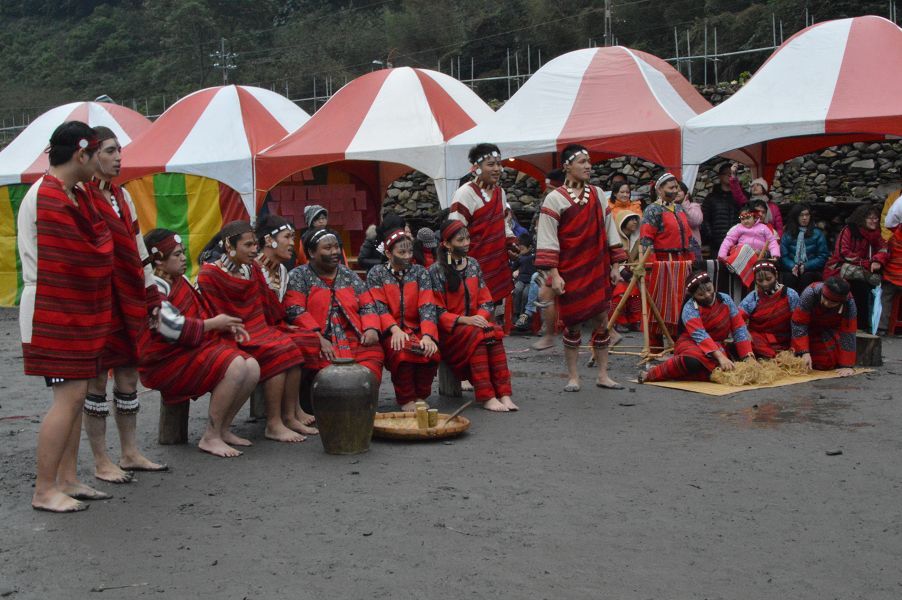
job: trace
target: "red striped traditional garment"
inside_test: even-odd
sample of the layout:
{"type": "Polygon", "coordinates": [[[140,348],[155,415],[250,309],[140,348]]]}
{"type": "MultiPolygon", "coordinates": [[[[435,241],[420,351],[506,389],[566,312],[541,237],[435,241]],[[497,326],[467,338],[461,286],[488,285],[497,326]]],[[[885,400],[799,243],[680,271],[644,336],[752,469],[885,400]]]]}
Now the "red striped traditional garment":
{"type": "MultiPolygon", "coordinates": [[[[680,313],[685,291],[684,286],[685,281],[692,270],[693,261],[687,260],[658,260],[651,262],[650,272],[646,280],[650,296],[660,311],[664,321],[668,326],[669,332],[674,336],[680,319],[680,313]]],[[[650,319],[649,324],[649,331],[651,336],[660,338],[663,334],[655,319],[650,319]]]]}
{"type": "Polygon", "coordinates": [[[470,381],[474,387],[474,394],[477,401],[484,402],[492,398],[511,395],[510,374],[503,345],[503,331],[496,324],[485,330],[476,327],[457,323],[458,317],[479,315],[492,323],[492,300],[481,274],[478,262],[468,258],[466,268],[459,272],[462,281],[457,291],[449,291],[443,266],[437,263],[431,267],[429,273],[432,278],[439,317],[440,339],[439,345],[443,359],[458,379],[470,381]]]}
{"type": "MultiPolygon", "coordinates": [[[[308,331],[318,332],[331,342],[336,356],[342,358],[351,358],[374,373],[377,384],[381,381],[384,357],[381,345],[365,346],[359,343],[367,329],[379,332],[379,317],[372,297],[362,280],[346,266],[339,264],[334,279],[321,278],[308,263],[292,270],[289,277],[288,289],[283,302],[288,322],[308,331]]],[[[319,370],[330,365],[329,361],[318,353],[304,364],[305,369],[319,370]]]]}
{"type": "Polygon", "coordinates": [[[107,202],[96,182],[90,182],[86,187],[93,196],[99,212],[105,220],[113,238],[113,263],[111,319],[112,323],[105,350],[102,365],[104,369],[138,365],[137,341],[147,322],[147,311],[144,269],[135,238],[139,232],[136,217],[132,214],[120,188],[114,185],[110,186],[111,202],[107,202]]]}
{"type": "Polygon", "coordinates": [[[585,322],[609,309],[611,296],[610,270],[613,263],[626,261],[627,255],[620,244],[619,237],[615,241],[608,238],[605,210],[600,201],[596,186],[588,186],[588,200],[582,204],[573,200],[568,190],[562,186],[555,191],[569,202],[565,209],[559,212],[549,207],[547,202],[542,205],[542,215],[556,223],[557,250],[545,248],[541,236],[537,250],[535,264],[537,268],[557,268],[565,283],[565,292],[558,298],[559,320],[569,327],[585,322]]]}
{"type": "Polygon", "coordinates": [[[61,181],[48,174],[27,193],[20,208],[18,232],[26,290],[23,294],[20,317],[23,334],[23,351],[25,374],[66,379],[87,379],[95,377],[100,371],[100,360],[110,327],[111,279],[113,260],[113,241],[107,225],[98,213],[92,197],[78,186],[72,190],[77,200],[77,206],[68,198],[61,181]],[[23,248],[36,248],[36,255],[27,256],[23,248]],[[34,293],[27,293],[30,286],[34,293]]]}
{"type": "MultiPolygon", "coordinates": [[[[637,284],[630,294],[617,320],[617,324],[625,326],[631,326],[635,327],[641,324],[641,298],[637,284]]],[[[624,296],[628,286],[628,282],[619,281],[613,289],[613,296],[611,302],[611,307],[616,307],[624,296]]]]}
{"type": "Polygon", "coordinates": [[[800,297],[800,301],[792,316],[792,347],[796,354],[810,353],[814,370],[831,370],[837,368],[853,368],[856,361],[857,308],[851,294],[838,309],[827,309],[821,303],[821,291],[825,283],[815,282],[804,290],[800,297]]]}
{"type": "Polygon", "coordinates": [[[259,267],[255,262],[241,268],[248,274],[248,278],[227,273],[215,263],[206,263],[199,269],[198,286],[210,314],[228,314],[242,319],[244,327],[250,336],[249,340],[239,344],[240,349],[254,357],[260,365],[260,381],[264,381],[303,362],[303,357],[290,337],[268,324],[265,306],[269,291],[259,267]]]}
{"type": "Polygon", "coordinates": [[[684,329],[674,345],[674,356],[666,361],[651,368],[648,373],[646,381],[659,381],[677,379],[688,379],[707,380],[710,374],[719,364],[712,354],[718,350],[735,358],[745,358],[753,353],[751,342],[746,324],[739,310],[727,294],[718,293],[713,304],[707,307],[698,305],[696,301],[690,299],[684,304],[681,318],[684,329]],[[694,359],[688,363],[700,365],[701,370],[694,372],[687,372],[687,359],[694,359]],[[734,344],[726,345],[725,340],[731,336],[734,344]]]}
{"type": "Polygon", "coordinates": [[[199,397],[212,391],[224,377],[231,363],[238,357],[250,357],[239,349],[233,339],[218,332],[204,332],[204,319],[211,317],[206,312],[201,297],[185,277],[177,277],[168,287],[166,299],[184,318],[180,336],[176,342],[166,339],[158,332],[144,328],[139,339],[141,350],[139,372],[142,383],[149,388],[159,390],[164,404],[175,404],[199,397]]]}
{"type": "MultiPolygon", "coordinates": [[[[503,193],[501,188],[497,186],[492,190],[491,196],[486,199],[481,188],[471,181],[463,188],[469,187],[476,196],[484,200],[484,205],[472,212],[468,206],[459,201],[454,202],[450,209],[450,215],[459,215],[467,226],[471,239],[469,256],[478,262],[493,302],[500,302],[509,296],[513,290],[513,279],[507,252],[509,242],[505,226],[503,193]]],[[[510,243],[515,241],[512,237],[510,243]]]]}
{"type": "Polygon", "coordinates": [[[778,352],[789,350],[791,343],[791,321],[792,313],[799,301],[797,293],[791,288],[782,286],[771,295],[765,295],[756,290],[748,294],[740,304],[740,311],[748,326],[755,355],[760,358],[771,359],[775,357],[778,352]]]}
{"type": "Polygon", "coordinates": [[[260,255],[258,262],[267,284],[267,288],[270,293],[265,296],[264,307],[268,324],[277,328],[292,339],[301,353],[305,363],[319,360],[321,348],[318,335],[312,331],[289,323],[282,301],[287,290],[288,274],[284,266],[280,264],[275,265],[260,255]]]}
{"type": "Polygon", "coordinates": [[[395,273],[388,264],[374,266],[367,275],[367,286],[374,300],[380,319],[380,328],[382,332],[382,345],[385,356],[386,368],[390,371],[398,402],[402,404],[420,398],[429,397],[431,384],[437,370],[440,359],[439,352],[427,358],[420,349],[421,336],[428,336],[438,343],[437,308],[435,302],[432,280],[424,267],[420,265],[412,265],[399,274],[395,273]],[[393,350],[391,346],[391,327],[398,325],[409,337],[406,347],[399,351],[393,350]],[[425,396],[418,396],[416,391],[425,392],[425,396]],[[428,377],[428,391],[425,382],[428,377]]]}

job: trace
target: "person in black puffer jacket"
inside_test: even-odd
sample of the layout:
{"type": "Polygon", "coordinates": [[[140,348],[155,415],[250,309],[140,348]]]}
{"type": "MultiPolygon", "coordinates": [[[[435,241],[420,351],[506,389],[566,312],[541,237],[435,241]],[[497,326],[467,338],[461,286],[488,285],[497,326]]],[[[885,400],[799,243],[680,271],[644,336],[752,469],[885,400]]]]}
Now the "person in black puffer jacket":
{"type": "Polygon", "coordinates": [[[386,262],[386,257],[378,251],[379,240],[377,238],[376,229],[376,225],[371,225],[367,228],[365,240],[360,248],[357,260],[358,267],[363,270],[368,271],[375,266],[386,262]]]}
{"type": "Polygon", "coordinates": [[[730,186],[731,166],[728,162],[721,165],[718,171],[719,179],[714,188],[703,201],[702,206],[703,217],[702,230],[703,241],[708,244],[711,254],[715,256],[729,230],[738,223],[739,207],[733,197],[730,186]]]}

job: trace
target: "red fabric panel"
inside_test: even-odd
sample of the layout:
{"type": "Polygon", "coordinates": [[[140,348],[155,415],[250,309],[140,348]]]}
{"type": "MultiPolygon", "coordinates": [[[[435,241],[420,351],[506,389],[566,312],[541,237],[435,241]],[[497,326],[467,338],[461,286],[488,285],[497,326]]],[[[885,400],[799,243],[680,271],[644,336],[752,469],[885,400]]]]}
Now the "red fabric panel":
{"type": "Polygon", "coordinates": [[[239,86],[236,87],[241,109],[242,118],[251,153],[255,154],[280,140],[289,133],[251,93],[239,86]]]}
{"type": "Polygon", "coordinates": [[[165,172],[165,166],[184,141],[201,115],[220,88],[209,88],[182,99],[173,107],[164,112],[144,134],[123,149],[122,158],[122,169],[120,173],[120,180],[125,181],[153,173],[165,172]]]}
{"type": "Polygon", "coordinates": [[[225,224],[235,220],[249,220],[249,217],[239,194],[232,188],[222,183],[219,183],[219,201],[222,218],[222,223],[225,224]]]}
{"type": "Polygon", "coordinates": [[[902,33],[896,25],[883,18],[869,16],[853,19],[832,102],[827,114],[826,133],[874,132],[902,135],[902,78],[898,77],[902,52],[902,33]]]}
{"type": "Polygon", "coordinates": [[[442,87],[439,83],[421,71],[415,69],[414,71],[422,86],[434,118],[442,132],[444,142],[455,136],[474,127],[476,123],[442,87]]]}
{"type": "Polygon", "coordinates": [[[290,174],[322,164],[344,159],[346,149],[357,133],[375,98],[391,70],[379,70],[360,77],[334,95],[304,126],[265,152],[258,155],[255,161],[259,206],[260,196],[290,174]]]}
{"type": "Polygon", "coordinates": [[[569,117],[562,130],[558,140],[559,150],[571,143],[581,143],[592,151],[615,152],[619,155],[636,155],[670,168],[680,166],[681,148],[680,128],[659,105],[634,60],[627,52],[597,52],[587,69],[569,117]]]}

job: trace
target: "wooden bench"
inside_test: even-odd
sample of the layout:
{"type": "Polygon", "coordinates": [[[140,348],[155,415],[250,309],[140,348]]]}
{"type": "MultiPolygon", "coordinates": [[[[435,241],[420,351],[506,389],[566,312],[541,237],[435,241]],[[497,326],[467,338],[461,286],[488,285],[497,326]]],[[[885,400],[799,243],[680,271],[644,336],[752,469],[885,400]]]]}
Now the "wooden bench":
{"type": "MultiPolygon", "coordinates": [[[[158,443],[162,445],[187,444],[188,440],[188,424],[191,401],[175,404],[165,404],[160,398],[160,414],[158,432],[158,443]]],[[[253,422],[265,419],[266,413],[263,386],[258,384],[249,399],[249,419],[253,422]]],[[[303,409],[313,415],[313,410],[311,398],[312,380],[314,378],[305,375],[302,381],[300,393],[300,402],[303,409]]]]}
{"type": "Polygon", "coordinates": [[[443,396],[458,398],[462,396],[461,382],[455,376],[443,360],[439,366],[438,374],[439,380],[439,394],[443,396]]]}

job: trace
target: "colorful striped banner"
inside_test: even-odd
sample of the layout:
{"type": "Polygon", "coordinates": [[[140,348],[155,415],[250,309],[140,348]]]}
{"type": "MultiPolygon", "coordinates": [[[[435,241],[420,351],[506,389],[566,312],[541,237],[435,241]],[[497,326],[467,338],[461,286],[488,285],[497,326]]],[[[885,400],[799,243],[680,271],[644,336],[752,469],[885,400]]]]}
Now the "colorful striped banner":
{"type": "Polygon", "coordinates": [[[18,305],[22,290],[22,284],[21,263],[17,248],[17,217],[20,204],[31,185],[23,184],[14,184],[0,187],[0,306],[9,307],[18,305]]]}
{"type": "Polygon", "coordinates": [[[181,237],[189,258],[186,275],[193,280],[198,272],[197,258],[204,246],[221,228],[223,224],[233,220],[249,220],[239,194],[227,186],[215,180],[199,176],[170,173],[146,176],[129,182],[125,185],[135,203],[142,232],[147,232],[155,228],[166,228],[177,232],[181,237]]]}

